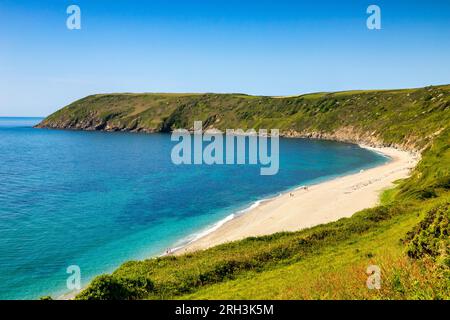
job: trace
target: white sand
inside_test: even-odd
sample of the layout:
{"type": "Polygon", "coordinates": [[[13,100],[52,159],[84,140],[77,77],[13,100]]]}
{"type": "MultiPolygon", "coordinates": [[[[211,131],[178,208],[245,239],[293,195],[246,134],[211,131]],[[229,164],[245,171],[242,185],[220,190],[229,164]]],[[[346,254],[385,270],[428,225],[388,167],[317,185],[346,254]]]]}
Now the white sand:
{"type": "Polygon", "coordinates": [[[204,249],[223,243],[237,240],[252,236],[258,236],[270,234],[282,231],[295,231],[337,220],[344,217],[349,217],[356,212],[377,205],[381,191],[392,186],[393,182],[399,179],[406,178],[419,159],[418,155],[392,148],[378,148],[364,147],[374,151],[379,152],[391,158],[386,164],[354,174],[341,177],[318,184],[309,186],[308,190],[300,189],[286,193],[276,198],[263,203],[259,206],[227,222],[212,232],[190,243],[175,253],[179,254],[204,249]]]}

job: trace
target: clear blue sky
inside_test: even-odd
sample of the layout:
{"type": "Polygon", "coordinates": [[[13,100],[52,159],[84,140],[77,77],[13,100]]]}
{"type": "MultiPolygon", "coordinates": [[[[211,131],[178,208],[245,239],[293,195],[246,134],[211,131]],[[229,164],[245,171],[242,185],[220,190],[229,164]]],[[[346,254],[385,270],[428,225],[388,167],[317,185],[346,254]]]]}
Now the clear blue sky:
{"type": "Polygon", "coordinates": [[[68,1],[0,0],[0,116],[45,116],[74,100],[90,94],[104,92],[238,92],[267,95],[289,95],[309,92],[353,89],[398,88],[450,83],[450,1],[380,1],[376,0],[330,1],[269,1],[201,0],[135,1],[78,0],[68,1]],[[78,4],[82,12],[82,30],[71,31],[66,28],[66,8],[71,4],[78,4]],[[367,30],[366,25],[366,8],[371,4],[380,5],[382,15],[382,30],[367,30]]]}

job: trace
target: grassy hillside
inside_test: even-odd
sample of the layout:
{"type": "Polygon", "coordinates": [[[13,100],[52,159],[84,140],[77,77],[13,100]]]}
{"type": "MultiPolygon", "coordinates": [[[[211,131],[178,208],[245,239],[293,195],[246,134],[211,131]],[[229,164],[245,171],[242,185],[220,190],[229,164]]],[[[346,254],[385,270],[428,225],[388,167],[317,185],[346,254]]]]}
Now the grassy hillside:
{"type": "Polygon", "coordinates": [[[94,130],[153,132],[158,131],[168,131],[178,128],[192,128],[194,120],[202,120],[206,129],[213,127],[218,129],[237,128],[247,129],[252,128],[278,128],[286,135],[318,137],[389,145],[393,144],[408,148],[420,149],[432,140],[433,135],[438,133],[449,123],[450,97],[450,85],[415,89],[378,91],[356,91],[310,94],[293,97],[274,97],[252,96],[240,94],[104,94],[90,96],[77,101],[49,116],[37,127],[94,130]]]}
{"type": "Polygon", "coordinates": [[[207,127],[226,128],[245,128],[249,127],[282,128],[286,134],[307,135],[401,146],[412,149],[426,148],[422,154],[422,159],[410,178],[398,182],[395,188],[384,192],[381,205],[357,213],[351,217],[298,232],[282,233],[224,244],[207,250],[175,257],[171,256],[125,263],[112,274],[99,276],[76,299],[241,299],[450,299],[450,104],[449,85],[410,90],[325,93],[286,98],[255,97],[239,95],[106,95],[85,98],[57,112],[42,123],[42,127],[94,129],[93,124],[102,123],[97,129],[115,130],[113,124],[120,124],[121,130],[154,131],[192,126],[193,120],[204,120],[207,127]],[[378,265],[381,269],[382,286],[380,290],[368,290],[366,284],[368,265],[378,265]],[[137,101],[150,103],[145,108],[132,105],[137,101]],[[133,121],[139,125],[124,125],[133,121]],[[143,113],[153,115],[146,118],[143,113]]]}

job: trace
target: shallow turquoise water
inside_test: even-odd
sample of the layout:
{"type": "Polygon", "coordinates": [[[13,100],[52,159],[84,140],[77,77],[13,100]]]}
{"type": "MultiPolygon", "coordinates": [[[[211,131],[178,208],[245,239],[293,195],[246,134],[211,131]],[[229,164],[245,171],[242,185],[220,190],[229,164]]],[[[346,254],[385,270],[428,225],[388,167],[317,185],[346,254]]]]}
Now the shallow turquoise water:
{"type": "Polygon", "coordinates": [[[315,182],[381,164],[386,158],[351,144],[299,139],[280,139],[280,170],[276,176],[260,176],[260,166],[251,165],[231,166],[174,166],[170,159],[170,152],[175,143],[170,141],[170,135],[65,131],[33,129],[32,125],[38,122],[38,118],[0,118],[0,299],[31,299],[50,294],[56,296],[66,292],[66,268],[70,265],[81,266],[82,285],[86,285],[93,276],[111,271],[128,259],[141,259],[162,253],[167,248],[179,245],[194,235],[231,214],[250,206],[254,201],[269,197],[299,185],[315,182]]]}

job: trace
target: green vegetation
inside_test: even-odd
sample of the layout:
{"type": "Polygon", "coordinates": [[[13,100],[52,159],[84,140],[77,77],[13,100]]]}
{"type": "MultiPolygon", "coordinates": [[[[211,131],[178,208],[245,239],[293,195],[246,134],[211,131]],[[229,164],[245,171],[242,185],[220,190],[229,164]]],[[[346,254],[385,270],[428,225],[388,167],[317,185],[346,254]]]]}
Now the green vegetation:
{"type": "Polygon", "coordinates": [[[41,123],[39,127],[72,129],[150,132],[161,131],[170,131],[176,128],[192,128],[194,120],[202,120],[205,128],[213,127],[218,129],[237,128],[245,129],[278,128],[285,134],[335,138],[345,140],[398,145],[410,149],[420,149],[427,145],[449,122],[450,98],[450,85],[404,90],[372,91],[354,91],[331,93],[318,93],[285,98],[275,97],[251,96],[240,94],[105,94],[89,96],[75,102],[51,115],[41,123]]]}
{"type": "Polygon", "coordinates": [[[112,300],[126,299],[131,300],[141,299],[147,297],[149,292],[153,291],[154,287],[153,283],[149,278],[133,274],[129,277],[114,277],[110,275],[102,275],[93,280],[89,288],[83,291],[78,297],[78,299],[112,300]]]}
{"type": "Polygon", "coordinates": [[[76,299],[450,299],[450,225],[450,85],[409,90],[326,93],[285,98],[257,97],[238,95],[104,95],[85,98],[59,111],[45,120],[41,127],[91,128],[79,124],[96,123],[97,118],[85,118],[86,114],[107,115],[108,120],[100,129],[112,128],[111,123],[139,123],[133,130],[146,127],[146,131],[165,131],[184,126],[191,127],[194,119],[218,128],[279,127],[286,133],[292,130],[301,134],[351,140],[362,140],[413,149],[423,149],[422,159],[409,179],[398,181],[396,187],[383,193],[380,206],[356,213],[351,217],[298,232],[281,233],[224,244],[207,250],[182,255],[127,262],[111,274],[97,277],[76,299]],[[368,265],[378,265],[382,271],[382,285],[380,290],[369,290],[366,285],[368,265]],[[153,107],[138,109],[133,105],[135,101],[147,101],[153,107]],[[103,99],[113,99],[110,111],[103,99]],[[153,116],[143,117],[147,112],[153,116]]]}

